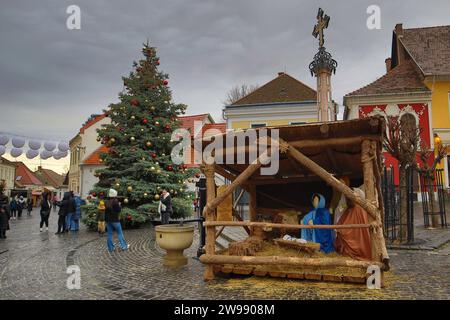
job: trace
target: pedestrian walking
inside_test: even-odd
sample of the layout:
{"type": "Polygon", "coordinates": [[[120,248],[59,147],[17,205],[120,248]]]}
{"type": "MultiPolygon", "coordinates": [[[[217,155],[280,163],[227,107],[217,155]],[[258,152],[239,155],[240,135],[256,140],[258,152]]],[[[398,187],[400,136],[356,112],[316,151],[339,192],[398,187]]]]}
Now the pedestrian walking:
{"type": "Polygon", "coordinates": [[[33,203],[32,199],[27,199],[27,216],[31,216],[31,213],[33,209],[33,203]]]}
{"type": "Polygon", "coordinates": [[[42,196],[40,214],[41,218],[40,225],[40,232],[42,232],[45,223],[46,231],[48,231],[48,225],[49,217],[51,209],[50,197],[49,193],[45,192],[44,192],[42,196]]]}
{"type": "Polygon", "coordinates": [[[169,224],[170,216],[172,215],[173,211],[171,197],[169,192],[165,189],[163,189],[158,208],[158,210],[161,216],[161,223],[164,224],[169,224]]]}
{"type": "Polygon", "coordinates": [[[13,197],[11,201],[10,202],[10,213],[13,220],[16,220],[17,216],[17,205],[18,207],[17,201],[17,197],[13,197]]]}
{"type": "Polygon", "coordinates": [[[26,201],[23,196],[20,196],[18,201],[17,202],[17,214],[18,218],[21,218],[23,210],[24,209],[26,208],[26,201]]]}
{"type": "Polygon", "coordinates": [[[73,215],[72,216],[72,221],[70,230],[73,231],[78,231],[79,229],[79,222],[81,218],[81,206],[86,204],[86,202],[82,199],[81,198],[79,194],[75,194],[74,197],[75,207],[75,211],[73,215]]]}
{"type": "Polygon", "coordinates": [[[97,209],[97,218],[98,232],[101,236],[102,235],[105,233],[105,211],[106,209],[105,202],[104,200],[100,200],[97,209]]]}
{"type": "Polygon", "coordinates": [[[69,194],[69,198],[66,205],[66,225],[65,232],[67,232],[72,229],[73,219],[75,215],[76,209],[76,205],[73,191],[70,191],[69,194]]]}
{"type": "Polygon", "coordinates": [[[0,239],[6,239],[6,231],[9,230],[10,208],[9,200],[7,196],[3,194],[4,190],[4,184],[1,184],[0,189],[0,239]]]}
{"type": "Polygon", "coordinates": [[[123,235],[122,229],[119,218],[119,215],[121,211],[121,206],[117,198],[117,191],[113,189],[110,189],[108,194],[109,198],[106,203],[105,218],[106,223],[108,236],[107,239],[107,245],[109,252],[113,252],[115,250],[115,246],[113,240],[113,231],[116,231],[119,242],[122,250],[127,250],[130,246],[126,242],[123,235]]]}
{"type": "Polygon", "coordinates": [[[56,233],[54,234],[61,234],[65,232],[66,230],[66,214],[68,205],[70,198],[70,192],[65,192],[62,200],[58,204],[59,208],[58,215],[58,228],[56,233]]]}

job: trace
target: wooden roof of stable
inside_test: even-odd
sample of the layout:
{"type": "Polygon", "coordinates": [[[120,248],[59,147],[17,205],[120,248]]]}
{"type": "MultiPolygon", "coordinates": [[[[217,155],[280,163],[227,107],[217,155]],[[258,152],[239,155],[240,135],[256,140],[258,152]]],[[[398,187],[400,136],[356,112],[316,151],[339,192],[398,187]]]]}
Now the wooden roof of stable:
{"type": "MultiPolygon", "coordinates": [[[[278,129],[280,138],[289,143],[293,143],[298,150],[329,172],[338,175],[348,175],[356,177],[362,177],[361,156],[361,143],[364,137],[379,141],[380,147],[385,126],[384,119],[377,117],[368,117],[368,118],[334,122],[305,124],[293,126],[287,126],[271,127],[254,129],[259,137],[259,131],[266,129],[278,129]],[[344,144],[340,143],[324,145],[324,141],[332,142],[340,137],[349,141],[344,144]],[[324,128],[328,128],[328,134],[323,134],[324,128]]],[[[284,180],[288,183],[292,181],[302,181],[321,180],[280,152],[280,162],[278,174],[271,176],[261,176],[259,170],[253,175],[250,181],[259,184],[271,184],[274,179],[284,180]]],[[[246,151],[246,164],[236,164],[238,149],[234,147],[235,162],[231,164],[225,163],[216,165],[232,175],[239,175],[248,165],[249,144],[247,140],[246,151]]],[[[215,135],[213,139],[223,139],[228,134],[215,135]]],[[[212,142],[203,140],[203,149],[212,142]]],[[[223,163],[225,160],[225,153],[232,149],[224,149],[223,163]]],[[[256,145],[253,142],[250,148],[256,145]]]]}

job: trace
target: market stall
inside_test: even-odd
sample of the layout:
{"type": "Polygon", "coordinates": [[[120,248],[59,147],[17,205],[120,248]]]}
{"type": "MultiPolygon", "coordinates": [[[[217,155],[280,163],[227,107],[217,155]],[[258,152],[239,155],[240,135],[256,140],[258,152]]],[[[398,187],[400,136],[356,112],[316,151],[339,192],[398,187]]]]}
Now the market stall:
{"type": "Polygon", "coordinates": [[[202,150],[211,150],[210,143],[215,145],[215,162],[201,165],[206,178],[207,204],[204,209],[206,233],[205,254],[199,258],[205,265],[205,280],[213,279],[215,273],[250,274],[305,279],[358,282],[365,282],[368,266],[378,266],[382,272],[389,270],[389,260],[383,234],[383,201],[380,186],[382,168],[381,157],[383,135],[385,130],[385,121],[381,118],[368,118],[355,120],[256,129],[256,140],[247,139],[245,147],[230,146],[226,144],[229,133],[203,139],[202,150]],[[239,186],[247,191],[250,197],[249,211],[250,221],[217,221],[216,208],[239,186]],[[215,244],[217,233],[230,226],[240,226],[249,229],[249,238],[240,244],[235,244],[226,250],[216,251],[215,244]],[[279,170],[274,175],[262,175],[260,168],[269,166],[263,158],[273,150],[279,152],[279,170]],[[269,132],[268,149],[252,161],[250,155],[264,132],[269,132]],[[329,214],[328,209],[335,205],[336,200],[345,199],[348,205],[339,222],[333,221],[338,211],[329,214]],[[216,172],[231,181],[217,196],[214,178],[216,172]],[[369,251],[365,256],[358,251],[367,239],[369,251]],[[245,153],[245,163],[229,162],[233,157],[235,161],[241,153],[245,153]],[[274,128],[278,130],[279,138],[275,139],[271,133],[274,128]],[[337,238],[344,249],[340,250],[336,242],[337,238]],[[317,223],[319,214],[325,219],[317,223]]]}

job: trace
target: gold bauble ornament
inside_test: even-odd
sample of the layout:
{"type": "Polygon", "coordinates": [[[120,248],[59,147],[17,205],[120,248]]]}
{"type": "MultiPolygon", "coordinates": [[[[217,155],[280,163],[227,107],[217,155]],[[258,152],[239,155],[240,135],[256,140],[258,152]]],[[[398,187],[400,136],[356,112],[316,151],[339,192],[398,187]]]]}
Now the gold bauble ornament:
{"type": "Polygon", "coordinates": [[[149,140],[146,144],[147,147],[151,147],[152,145],[152,144],[149,140]]]}
{"type": "Polygon", "coordinates": [[[157,169],[156,173],[160,174],[161,172],[161,170],[159,169],[157,169]]]}
{"type": "Polygon", "coordinates": [[[155,167],[152,166],[150,169],[151,171],[155,171],[155,167]]]}
{"type": "Polygon", "coordinates": [[[130,117],[132,119],[130,120],[135,120],[135,116],[134,115],[130,117]]]}
{"type": "Polygon", "coordinates": [[[116,142],[115,138],[111,138],[110,141],[111,145],[112,144],[116,142]]]}
{"type": "Polygon", "coordinates": [[[160,197],[157,193],[154,197],[155,200],[159,200],[160,198],[160,197]]]}
{"type": "Polygon", "coordinates": [[[155,107],[153,106],[150,107],[151,111],[155,111],[155,107]]]}
{"type": "Polygon", "coordinates": [[[145,199],[146,198],[148,197],[148,193],[144,193],[143,195],[145,199]]]}
{"type": "Polygon", "coordinates": [[[127,189],[128,192],[132,192],[133,190],[132,186],[128,186],[127,189]]]}
{"type": "Polygon", "coordinates": [[[155,125],[157,125],[158,127],[159,123],[158,120],[157,122],[156,120],[155,125]]]}
{"type": "Polygon", "coordinates": [[[121,187],[120,186],[120,183],[116,183],[115,186],[117,188],[121,187]]]}
{"type": "Polygon", "coordinates": [[[135,142],[136,138],[135,140],[135,137],[132,136],[130,139],[131,142],[135,142]]]}
{"type": "Polygon", "coordinates": [[[159,186],[157,186],[157,190],[160,190],[162,188],[159,186]]]}
{"type": "Polygon", "coordinates": [[[125,198],[124,201],[125,204],[128,204],[129,203],[129,199],[127,198],[125,198]]]}

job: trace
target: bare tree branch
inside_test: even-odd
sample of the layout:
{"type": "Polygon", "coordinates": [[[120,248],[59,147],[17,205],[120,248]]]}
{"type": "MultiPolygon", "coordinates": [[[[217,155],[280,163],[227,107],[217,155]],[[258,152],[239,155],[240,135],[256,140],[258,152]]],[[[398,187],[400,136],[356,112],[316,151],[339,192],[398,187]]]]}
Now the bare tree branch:
{"type": "Polygon", "coordinates": [[[226,99],[223,103],[226,105],[230,105],[251,93],[259,88],[259,86],[257,85],[251,85],[243,84],[240,86],[236,86],[229,90],[227,94],[226,99]]]}

